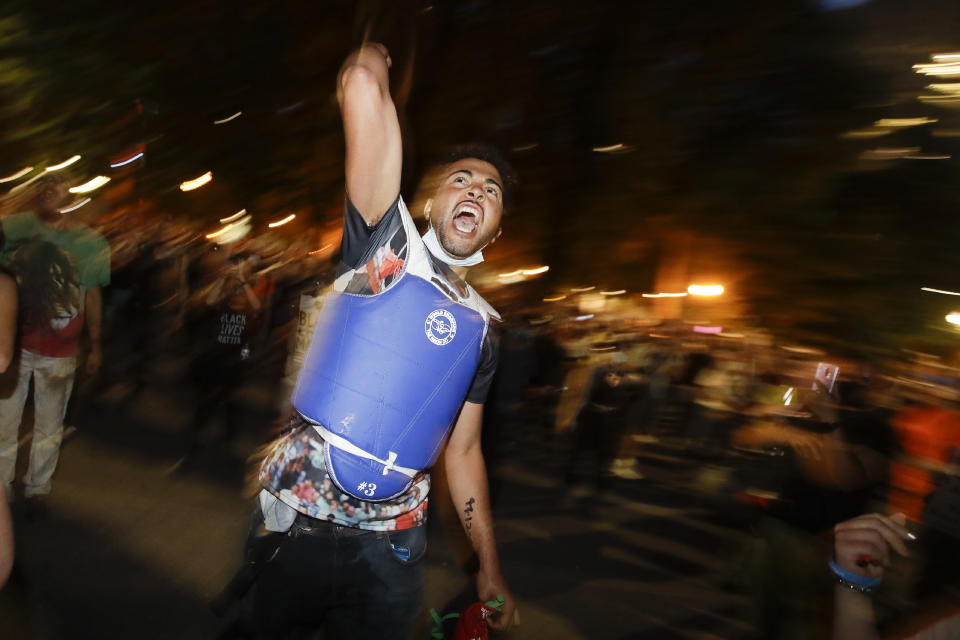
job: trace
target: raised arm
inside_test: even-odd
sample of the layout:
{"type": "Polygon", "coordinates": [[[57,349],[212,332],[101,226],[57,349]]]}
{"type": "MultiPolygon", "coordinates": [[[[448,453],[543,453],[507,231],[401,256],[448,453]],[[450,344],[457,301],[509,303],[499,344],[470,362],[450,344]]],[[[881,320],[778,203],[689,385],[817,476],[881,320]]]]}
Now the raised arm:
{"type": "Polygon", "coordinates": [[[480,445],[483,405],[465,402],[447,445],[445,453],[445,462],[451,498],[458,513],[464,529],[478,557],[477,590],[482,601],[494,600],[501,594],[505,600],[501,614],[490,620],[490,627],[503,631],[519,621],[519,615],[514,597],[509,591],[501,571],[494,535],[485,464],[480,445]]]}
{"type": "Polygon", "coordinates": [[[397,112],[389,90],[389,69],[392,64],[387,48],[378,42],[365,45],[347,57],[341,69],[337,83],[337,95],[343,118],[346,146],[346,187],[348,196],[367,224],[375,225],[399,194],[402,163],[402,142],[397,112]]]}

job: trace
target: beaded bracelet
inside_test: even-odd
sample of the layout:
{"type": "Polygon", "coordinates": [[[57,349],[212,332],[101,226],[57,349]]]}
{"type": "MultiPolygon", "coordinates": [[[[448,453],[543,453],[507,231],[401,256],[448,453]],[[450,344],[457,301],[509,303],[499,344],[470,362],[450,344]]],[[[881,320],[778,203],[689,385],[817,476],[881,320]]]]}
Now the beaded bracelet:
{"type": "Polygon", "coordinates": [[[834,575],[838,584],[864,594],[870,594],[882,581],[881,577],[870,578],[849,572],[838,565],[832,557],[827,564],[834,575]]]}

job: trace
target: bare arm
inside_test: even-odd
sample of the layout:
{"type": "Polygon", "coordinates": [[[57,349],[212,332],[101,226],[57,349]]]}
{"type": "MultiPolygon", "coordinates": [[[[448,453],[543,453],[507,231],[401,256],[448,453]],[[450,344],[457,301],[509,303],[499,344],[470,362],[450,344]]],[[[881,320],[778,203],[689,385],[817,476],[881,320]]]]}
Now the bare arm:
{"type": "Polygon", "coordinates": [[[230,275],[227,271],[220,276],[208,288],[206,292],[203,296],[204,303],[208,306],[214,306],[221,300],[223,290],[230,275]]]}
{"type": "Polygon", "coordinates": [[[457,510],[464,529],[478,557],[479,569],[477,576],[477,588],[479,597],[484,601],[494,600],[501,594],[505,600],[501,614],[489,622],[493,629],[504,630],[520,620],[514,597],[510,592],[502,575],[494,536],[485,465],[480,445],[483,405],[467,402],[463,406],[447,445],[445,453],[445,461],[451,498],[457,510]]]}
{"type": "Polygon", "coordinates": [[[347,57],[341,69],[337,85],[337,95],[342,114],[346,145],[346,188],[349,197],[368,225],[375,225],[399,194],[402,162],[402,141],[396,108],[390,95],[388,72],[392,62],[385,47],[380,44],[367,44],[347,57]]]}
{"type": "MultiPolygon", "coordinates": [[[[889,566],[893,551],[905,557],[909,552],[904,542],[909,536],[903,516],[886,517],[879,514],[869,514],[838,524],[834,530],[834,560],[841,569],[864,578],[882,578],[885,568],[889,566]],[[861,562],[868,557],[870,562],[861,562]]],[[[846,640],[874,640],[878,638],[875,615],[870,596],[838,584],[835,588],[834,638],[846,640]]]]}
{"type": "Polygon", "coordinates": [[[866,446],[849,444],[837,431],[824,434],[814,433],[786,425],[770,422],[757,422],[737,429],[733,435],[734,443],[740,446],[756,448],[775,446],[792,447],[805,474],[811,480],[823,486],[847,490],[855,490],[868,486],[882,478],[887,462],[882,454],[866,446]]]}
{"type": "Polygon", "coordinates": [[[15,280],[6,274],[0,274],[0,373],[5,372],[12,361],[16,336],[18,305],[18,292],[15,280]]]}
{"type": "Polygon", "coordinates": [[[87,372],[92,374],[99,370],[102,360],[101,338],[102,324],[102,296],[101,287],[95,286],[87,289],[85,296],[85,322],[87,329],[91,348],[87,359],[86,368],[87,372]]]}

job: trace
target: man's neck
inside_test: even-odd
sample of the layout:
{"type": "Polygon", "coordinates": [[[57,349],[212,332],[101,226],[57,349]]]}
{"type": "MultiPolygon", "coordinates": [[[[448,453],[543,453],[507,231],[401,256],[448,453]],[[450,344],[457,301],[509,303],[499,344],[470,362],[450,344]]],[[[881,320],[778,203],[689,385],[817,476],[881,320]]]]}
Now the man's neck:
{"type": "Polygon", "coordinates": [[[69,216],[56,212],[36,212],[35,215],[44,225],[53,230],[63,230],[75,228],[79,226],[76,220],[71,220],[69,216]]]}
{"type": "Polygon", "coordinates": [[[447,280],[457,288],[461,296],[467,295],[467,287],[465,277],[470,268],[465,266],[453,266],[441,260],[428,251],[427,253],[434,265],[435,270],[439,271],[447,280]]]}

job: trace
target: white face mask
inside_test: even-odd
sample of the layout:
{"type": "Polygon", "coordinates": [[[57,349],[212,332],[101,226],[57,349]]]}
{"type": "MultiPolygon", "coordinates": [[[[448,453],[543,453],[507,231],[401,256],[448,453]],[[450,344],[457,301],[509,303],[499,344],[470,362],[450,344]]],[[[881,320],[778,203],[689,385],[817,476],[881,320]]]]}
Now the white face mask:
{"type": "Polygon", "coordinates": [[[484,258],[481,249],[469,256],[464,258],[458,258],[447,253],[440,244],[433,227],[429,224],[427,232],[421,237],[424,243],[432,255],[450,266],[467,267],[471,267],[483,262],[484,258]]]}

